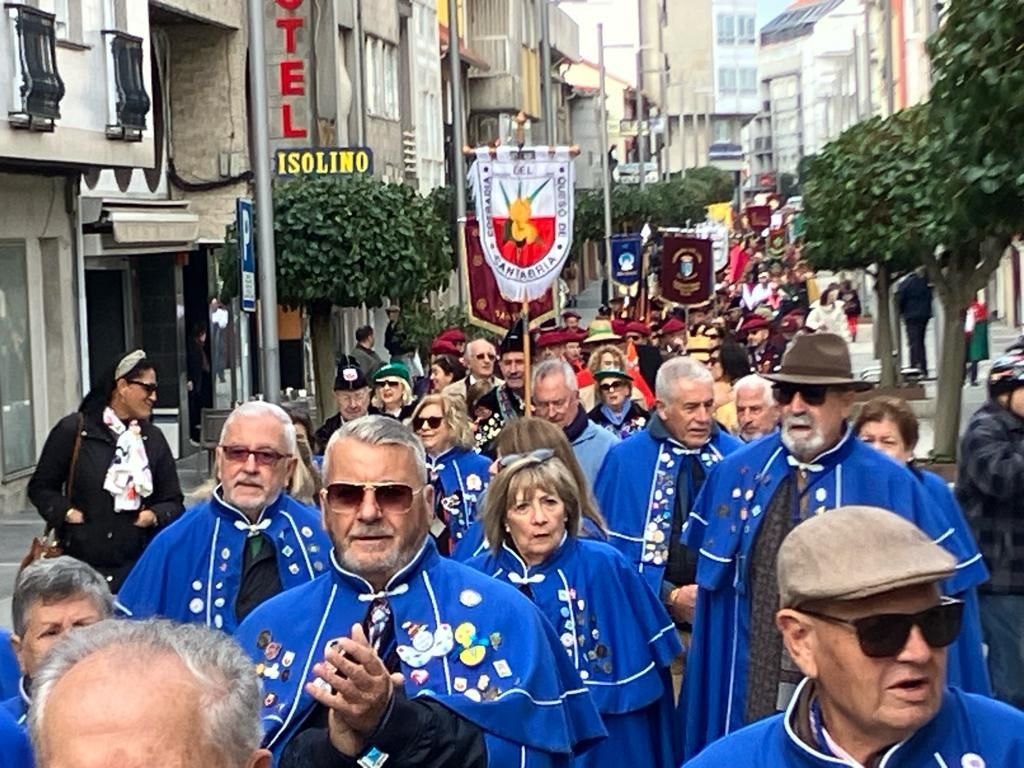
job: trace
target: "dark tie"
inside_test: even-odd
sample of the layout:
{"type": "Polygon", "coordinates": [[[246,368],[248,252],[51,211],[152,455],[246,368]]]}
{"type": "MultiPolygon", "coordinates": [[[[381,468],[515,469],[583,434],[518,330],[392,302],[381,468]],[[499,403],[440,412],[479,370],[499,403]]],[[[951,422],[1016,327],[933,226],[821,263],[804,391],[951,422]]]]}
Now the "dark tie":
{"type": "Polygon", "coordinates": [[[369,642],[390,673],[399,671],[400,663],[396,650],[397,646],[392,611],[389,603],[386,597],[378,597],[371,604],[362,624],[369,642]]]}

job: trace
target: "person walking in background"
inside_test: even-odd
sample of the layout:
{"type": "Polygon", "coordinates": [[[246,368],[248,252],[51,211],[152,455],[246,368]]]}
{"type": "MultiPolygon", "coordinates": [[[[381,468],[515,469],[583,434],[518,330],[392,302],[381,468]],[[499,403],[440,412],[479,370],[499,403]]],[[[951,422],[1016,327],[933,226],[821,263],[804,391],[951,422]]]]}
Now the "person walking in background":
{"type": "Polygon", "coordinates": [[[356,345],[351,354],[365,377],[369,378],[375,370],[384,364],[382,359],[374,349],[374,331],[371,326],[367,325],[357,329],[355,334],[356,345]]]}
{"type": "Polygon", "coordinates": [[[988,330],[989,324],[986,304],[976,298],[967,311],[965,321],[965,332],[967,343],[967,373],[971,386],[977,386],[978,368],[979,362],[989,358],[989,345],[988,330]]]}
{"type": "Polygon", "coordinates": [[[849,336],[849,340],[852,342],[856,341],[859,319],[862,313],[862,307],[858,291],[853,287],[852,283],[848,278],[841,282],[839,290],[839,298],[843,305],[843,310],[846,317],[849,336]]]}
{"type": "Polygon", "coordinates": [[[918,369],[924,378],[928,378],[927,358],[925,346],[925,339],[928,323],[932,317],[932,291],[925,274],[925,267],[919,267],[902,281],[897,292],[897,301],[900,313],[903,317],[907,335],[911,366],[918,369]]]}
{"type": "Polygon", "coordinates": [[[831,333],[841,337],[849,344],[850,338],[844,304],[839,298],[839,288],[834,284],[826,288],[817,304],[813,306],[807,317],[805,324],[807,328],[815,332],[831,333]]]}
{"type": "Polygon", "coordinates": [[[194,325],[192,334],[188,343],[186,357],[190,439],[194,442],[198,442],[200,437],[201,410],[213,403],[209,399],[212,389],[210,361],[206,351],[207,332],[205,323],[199,322],[194,325]]]}
{"type": "Polygon", "coordinates": [[[104,576],[114,594],[159,528],[167,526],[183,513],[183,499],[173,455],[161,430],[150,421],[157,396],[156,368],[141,349],[124,355],[111,370],[103,372],[76,412],[61,419],[49,434],[28,487],[28,496],[48,525],[56,531],[67,554],[90,564],[104,576]]]}

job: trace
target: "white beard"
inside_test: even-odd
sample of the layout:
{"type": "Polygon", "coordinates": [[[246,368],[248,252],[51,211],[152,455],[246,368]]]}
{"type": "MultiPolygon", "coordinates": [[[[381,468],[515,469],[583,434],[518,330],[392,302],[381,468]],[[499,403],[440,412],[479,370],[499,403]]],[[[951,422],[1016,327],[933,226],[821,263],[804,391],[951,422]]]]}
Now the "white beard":
{"type": "Polygon", "coordinates": [[[790,416],[783,419],[781,438],[784,445],[791,454],[802,461],[810,461],[817,457],[826,448],[826,438],[810,417],[798,417],[790,416]],[[810,427],[812,431],[807,437],[796,438],[791,435],[789,428],[794,425],[810,427]]]}

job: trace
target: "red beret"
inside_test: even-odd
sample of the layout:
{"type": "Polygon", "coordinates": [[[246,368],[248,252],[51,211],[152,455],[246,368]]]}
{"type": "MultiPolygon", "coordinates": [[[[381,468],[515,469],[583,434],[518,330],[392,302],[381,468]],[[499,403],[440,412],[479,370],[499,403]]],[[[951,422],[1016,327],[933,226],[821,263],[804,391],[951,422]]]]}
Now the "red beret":
{"type": "Polygon", "coordinates": [[[764,318],[756,315],[752,315],[743,322],[738,332],[742,334],[748,333],[755,330],[768,329],[771,327],[770,323],[764,318]]]}
{"type": "Polygon", "coordinates": [[[457,357],[461,354],[452,342],[439,337],[433,343],[430,350],[430,355],[451,355],[457,357]]]}
{"type": "Polygon", "coordinates": [[[626,333],[628,322],[623,320],[611,320],[612,329],[613,333],[622,336],[626,333]]]}
{"type": "Polygon", "coordinates": [[[649,337],[651,334],[651,328],[646,324],[639,321],[628,322],[625,328],[625,333],[636,333],[643,337],[649,337]]]}
{"type": "Polygon", "coordinates": [[[673,335],[685,332],[686,328],[685,324],[677,318],[670,318],[661,328],[659,332],[663,335],[673,335]]]}
{"type": "Polygon", "coordinates": [[[446,341],[454,343],[463,343],[466,341],[466,337],[463,331],[457,328],[451,328],[442,332],[437,338],[442,341],[446,341]]]}
{"type": "Polygon", "coordinates": [[[535,347],[539,349],[565,344],[568,339],[564,333],[560,331],[551,331],[540,334],[536,339],[535,347]]]}

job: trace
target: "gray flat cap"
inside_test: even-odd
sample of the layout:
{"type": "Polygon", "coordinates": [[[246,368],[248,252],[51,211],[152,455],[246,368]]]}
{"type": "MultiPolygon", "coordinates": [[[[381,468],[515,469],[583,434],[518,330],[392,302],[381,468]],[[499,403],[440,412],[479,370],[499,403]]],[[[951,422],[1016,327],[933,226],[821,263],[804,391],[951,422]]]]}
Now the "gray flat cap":
{"type": "Polygon", "coordinates": [[[880,508],[863,506],[847,506],[823,513],[797,526],[783,541],[777,556],[777,574],[781,608],[795,608],[812,601],[831,600],[855,600],[906,587],[943,581],[954,573],[957,560],[912,523],[892,512],[880,508]]]}

